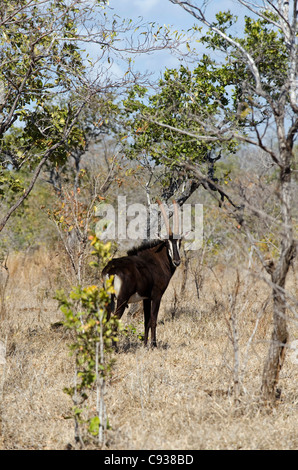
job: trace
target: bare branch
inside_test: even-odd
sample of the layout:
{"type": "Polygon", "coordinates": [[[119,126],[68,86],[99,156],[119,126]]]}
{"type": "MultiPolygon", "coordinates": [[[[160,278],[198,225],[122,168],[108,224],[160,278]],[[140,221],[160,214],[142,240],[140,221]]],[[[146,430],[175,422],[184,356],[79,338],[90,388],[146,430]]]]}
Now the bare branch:
{"type": "MultiPolygon", "coordinates": [[[[226,142],[230,141],[234,139],[244,142],[249,143],[257,147],[261,148],[270,155],[275,164],[276,164],[281,168],[282,164],[279,160],[276,153],[272,149],[265,145],[258,133],[258,139],[257,141],[243,134],[238,133],[236,130],[230,130],[226,131],[222,128],[215,127],[209,132],[214,135],[206,134],[198,134],[166,124],[157,120],[153,119],[149,116],[143,115],[144,119],[150,122],[169,129],[177,133],[191,137],[197,140],[201,140],[207,142],[226,142]]],[[[193,119],[196,119],[195,115],[193,119]]]]}

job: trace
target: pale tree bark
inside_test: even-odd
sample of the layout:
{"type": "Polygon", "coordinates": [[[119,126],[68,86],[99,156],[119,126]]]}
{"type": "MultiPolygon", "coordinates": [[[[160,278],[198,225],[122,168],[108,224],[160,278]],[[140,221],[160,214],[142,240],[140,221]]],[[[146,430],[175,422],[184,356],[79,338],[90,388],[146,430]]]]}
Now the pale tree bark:
{"type": "Polygon", "coordinates": [[[282,31],[289,50],[289,67],[287,80],[285,81],[284,88],[288,93],[290,105],[293,112],[292,124],[286,132],[285,126],[286,112],[286,102],[285,98],[273,108],[277,131],[279,147],[280,168],[279,189],[282,224],[282,234],[280,255],[275,267],[271,271],[271,277],[273,285],[273,329],[270,346],[264,366],[262,384],[262,392],[264,400],[274,402],[276,394],[276,387],[285,356],[288,337],[286,304],[287,300],[285,295],[286,279],[290,266],[296,254],[296,242],[293,231],[291,185],[292,166],[294,159],[293,147],[298,128],[298,121],[297,62],[298,58],[297,35],[297,0],[289,1],[278,0],[277,6],[274,6],[273,2],[269,2],[278,14],[282,31]],[[291,2],[292,11],[289,10],[291,2]]]}
{"type": "Polygon", "coordinates": [[[283,225],[280,255],[276,265],[270,269],[273,288],[272,287],[273,305],[273,329],[269,348],[263,371],[262,386],[262,394],[265,401],[274,402],[276,395],[276,386],[278,382],[280,372],[284,361],[288,339],[287,317],[286,306],[287,302],[285,293],[286,281],[287,275],[291,264],[296,254],[296,242],[293,236],[293,228],[291,210],[292,205],[291,196],[291,171],[289,163],[291,162],[293,156],[291,151],[285,151],[285,155],[281,154],[281,160],[285,163],[280,173],[280,192],[282,221],[283,225]]]}

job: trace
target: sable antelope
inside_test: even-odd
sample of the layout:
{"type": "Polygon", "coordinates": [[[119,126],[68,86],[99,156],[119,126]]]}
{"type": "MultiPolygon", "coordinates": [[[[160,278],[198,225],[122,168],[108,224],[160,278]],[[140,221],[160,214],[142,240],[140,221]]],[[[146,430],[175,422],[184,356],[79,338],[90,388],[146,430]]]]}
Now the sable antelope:
{"type": "Polygon", "coordinates": [[[161,299],[176,269],[180,263],[180,255],[179,250],[181,243],[181,238],[179,232],[178,205],[174,200],[174,234],[172,231],[164,208],[161,202],[158,201],[165,223],[168,235],[168,239],[162,240],[158,239],[150,242],[145,242],[137,248],[128,251],[127,256],[111,260],[102,271],[103,278],[106,279],[114,274],[114,287],[117,304],[115,315],[120,319],[129,303],[143,301],[145,330],[144,341],[145,347],[148,341],[149,329],[151,329],[151,345],[156,347],[156,328],[157,320],[161,299]]]}

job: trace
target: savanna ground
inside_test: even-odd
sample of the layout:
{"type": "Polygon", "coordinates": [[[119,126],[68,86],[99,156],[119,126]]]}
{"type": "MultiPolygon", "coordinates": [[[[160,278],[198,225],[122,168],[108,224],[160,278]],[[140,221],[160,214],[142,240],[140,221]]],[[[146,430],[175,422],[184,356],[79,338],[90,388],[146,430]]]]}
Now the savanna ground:
{"type": "MultiPolygon", "coordinates": [[[[197,273],[194,260],[183,292],[183,267],[178,268],[162,301],[157,330],[158,347],[153,350],[145,348],[135,334],[121,338],[111,376],[108,380],[105,399],[111,429],[107,433],[106,447],[110,449],[188,450],[199,449],[298,449],[297,423],[298,419],[297,365],[293,351],[289,350],[279,380],[280,397],[275,408],[260,407],[259,398],[263,365],[271,332],[271,302],[267,298],[270,292],[266,284],[254,276],[254,266],[249,271],[239,268],[239,289],[236,296],[237,273],[224,263],[212,266],[205,265],[197,273]],[[234,383],[239,377],[239,394],[234,383]]],[[[8,259],[9,281],[5,290],[5,308],[2,312],[1,340],[6,343],[6,365],[1,366],[1,408],[0,449],[63,449],[74,446],[74,422],[69,418],[72,401],[63,390],[74,382],[74,359],[69,353],[69,345],[72,341],[71,333],[58,324],[64,318],[53,297],[62,277],[67,278],[61,257],[42,249],[31,253],[14,255],[8,259]]],[[[125,313],[123,323],[133,325],[139,333],[143,332],[143,317],[138,312],[133,316],[125,313]]],[[[288,287],[292,295],[297,295],[297,271],[291,268],[288,287]]],[[[290,342],[298,338],[297,325],[289,319],[290,342]]],[[[95,396],[91,394],[88,406],[95,407],[95,396]]]]}

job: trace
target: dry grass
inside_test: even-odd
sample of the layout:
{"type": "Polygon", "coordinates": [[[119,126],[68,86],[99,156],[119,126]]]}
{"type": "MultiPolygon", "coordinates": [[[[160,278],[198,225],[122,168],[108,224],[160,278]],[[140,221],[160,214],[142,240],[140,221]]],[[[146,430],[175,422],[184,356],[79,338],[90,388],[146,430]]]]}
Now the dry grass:
{"type": "MultiPolygon", "coordinates": [[[[281,398],[274,409],[264,409],[258,403],[263,361],[266,355],[270,330],[270,302],[265,305],[268,292],[265,284],[240,274],[240,289],[236,300],[235,315],[238,330],[240,359],[239,363],[240,393],[235,401],[234,374],[235,369],[233,339],[231,335],[231,299],[235,291],[235,273],[222,266],[211,270],[205,268],[203,285],[198,300],[193,278],[188,286],[183,297],[179,299],[180,287],[178,270],[162,302],[157,331],[158,349],[146,351],[135,336],[122,339],[114,368],[107,385],[106,404],[112,429],[107,436],[107,445],[112,449],[298,449],[297,421],[298,415],[297,366],[288,355],[280,377],[281,398]]],[[[67,418],[72,402],[62,389],[72,383],[74,374],[73,358],[69,356],[68,345],[71,341],[70,333],[52,325],[63,318],[52,297],[62,275],[59,259],[45,252],[39,252],[26,257],[20,255],[9,260],[10,277],[5,296],[6,313],[1,325],[0,340],[7,341],[6,368],[2,366],[3,392],[1,407],[0,449],[64,449],[69,443],[74,444],[73,422],[67,418]]],[[[133,318],[125,314],[124,322],[133,323],[139,331],[143,331],[142,317],[137,314],[133,318]]],[[[298,338],[298,330],[295,322],[289,322],[291,339],[298,338]]],[[[297,295],[297,285],[292,275],[290,288],[293,295],[297,295]]],[[[95,397],[91,396],[89,405],[93,406],[95,397]]]]}

